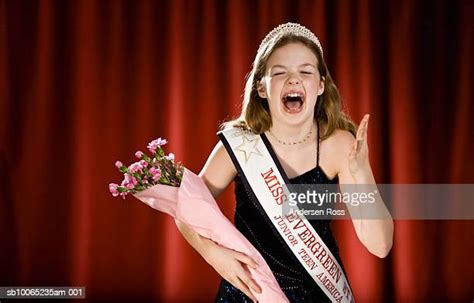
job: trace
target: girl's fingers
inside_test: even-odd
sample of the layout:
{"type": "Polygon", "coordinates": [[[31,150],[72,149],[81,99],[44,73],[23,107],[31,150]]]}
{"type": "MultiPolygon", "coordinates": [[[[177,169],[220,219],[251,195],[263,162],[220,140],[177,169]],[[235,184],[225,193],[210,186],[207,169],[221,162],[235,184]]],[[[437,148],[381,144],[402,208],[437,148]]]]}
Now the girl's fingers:
{"type": "Polygon", "coordinates": [[[364,120],[362,120],[361,123],[358,128],[356,136],[356,140],[360,140],[362,138],[363,134],[364,120]]]}
{"type": "Polygon", "coordinates": [[[360,146],[359,150],[363,150],[361,149],[365,148],[367,141],[364,139],[359,142],[360,146]]]}
{"type": "Polygon", "coordinates": [[[257,262],[248,256],[244,254],[237,252],[236,253],[236,259],[255,269],[257,268],[257,262]]]}
{"type": "Polygon", "coordinates": [[[254,290],[255,292],[260,293],[262,291],[258,284],[252,279],[251,279],[249,275],[245,274],[241,275],[243,276],[239,276],[240,280],[244,282],[248,288],[250,288],[254,290]]]}
{"type": "Polygon", "coordinates": [[[367,114],[366,114],[363,119],[362,119],[357,131],[356,137],[356,141],[363,141],[367,139],[368,125],[369,117],[371,117],[367,114]]]}
{"type": "Polygon", "coordinates": [[[354,152],[359,152],[361,149],[363,145],[364,141],[361,139],[356,139],[358,140],[354,141],[354,146],[353,148],[354,152]]]}
{"type": "Polygon", "coordinates": [[[368,129],[369,117],[371,116],[367,115],[364,117],[365,121],[364,124],[363,139],[366,140],[368,131],[368,129]]]}
{"type": "MultiPolygon", "coordinates": [[[[242,270],[238,276],[240,280],[244,282],[248,288],[254,289],[253,290],[258,293],[261,293],[261,289],[259,285],[252,279],[249,272],[246,268],[242,266],[242,270]]],[[[247,264],[249,266],[253,266],[251,267],[256,268],[256,262],[251,258],[243,254],[241,254],[241,258],[243,263],[247,264]]]]}
{"type": "Polygon", "coordinates": [[[248,297],[253,301],[256,302],[257,300],[254,295],[253,295],[248,287],[241,281],[239,277],[237,277],[233,284],[233,285],[239,289],[248,297]]]}

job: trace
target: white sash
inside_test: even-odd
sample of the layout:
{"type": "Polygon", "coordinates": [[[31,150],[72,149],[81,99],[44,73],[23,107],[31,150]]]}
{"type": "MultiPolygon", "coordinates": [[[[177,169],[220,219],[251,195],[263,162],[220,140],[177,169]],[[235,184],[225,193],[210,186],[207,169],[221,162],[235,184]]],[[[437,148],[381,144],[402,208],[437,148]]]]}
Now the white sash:
{"type": "Polygon", "coordinates": [[[283,187],[285,181],[261,136],[235,128],[231,128],[217,133],[229,153],[233,161],[244,180],[251,189],[268,217],[280,235],[294,255],[320,288],[332,302],[354,302],[349,284],[341,267],[331,252],[306,218],[294,211],[283,217],[283,205],[288,202],[288,198],[283,187]]]}

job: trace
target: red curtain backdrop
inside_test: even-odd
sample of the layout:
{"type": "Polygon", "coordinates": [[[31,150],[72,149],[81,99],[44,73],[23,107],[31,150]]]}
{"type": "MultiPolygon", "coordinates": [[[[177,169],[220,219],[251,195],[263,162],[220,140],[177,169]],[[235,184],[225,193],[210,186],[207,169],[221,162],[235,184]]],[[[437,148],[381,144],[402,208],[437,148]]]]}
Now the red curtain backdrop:
{"type": "MultiPolygon", "coordinates": [[[[131,198],[122,201],[109,195],[107,183],[121,179],[114,166],[115,160],[132,161],[134,152],[156,137],[166,137],[170,142],[168,148],[193,171],[199,172],[217,139],[215,135],[219,123],[239,113],[245,77],[261,40],[270,29],[282,22],[297,21],[311,28],[320,37],[328,65],[343,97],[345,108],[357,123],[365,113],[370,113],[369,144],[372,167],[378,183],[474,183],[472,115],[474,1],[285,1],[281,0],[243,1],[204,0],[200,1],[0,1],[0,286],[87,286],[87,301],[116,300],[167,302],[208,302],[213,300],[220,278],[181,237],[172,219],[131,198]]],[[[357,239],[350,222],[337,221],[334,225],[342,256],[356,298],[359,302],[470,301],[474,300],[473,221],[396,221],[393,250],[386,259],[381,260],[369,254],[357,239]]],[[[224,212],[232,218],[234,204],[231,187],[219,200],[224,212]]]]}

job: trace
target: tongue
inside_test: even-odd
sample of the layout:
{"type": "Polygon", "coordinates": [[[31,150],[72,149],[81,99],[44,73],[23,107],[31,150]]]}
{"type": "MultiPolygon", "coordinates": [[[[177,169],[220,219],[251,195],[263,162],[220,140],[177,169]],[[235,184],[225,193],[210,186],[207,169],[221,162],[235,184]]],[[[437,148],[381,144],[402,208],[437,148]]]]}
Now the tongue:
{"type": "Polygon", "coordinates": [[[302,102],[300,101],[285,101],[284,103],[287,108],[292,109],[298,109],[302,104],[302,102]]]}

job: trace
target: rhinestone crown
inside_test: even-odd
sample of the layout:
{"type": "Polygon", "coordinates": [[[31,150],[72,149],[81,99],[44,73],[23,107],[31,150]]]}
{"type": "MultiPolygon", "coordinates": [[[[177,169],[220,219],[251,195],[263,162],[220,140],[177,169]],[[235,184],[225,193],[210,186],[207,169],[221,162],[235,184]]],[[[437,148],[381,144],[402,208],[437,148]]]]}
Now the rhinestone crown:
{"type": "Polygon", "coordinates": [[[307,28],[297,23],[287,22],[289,23],[282,24],[278,26],[269,32],[265,38],[264,38],[259,47],[259,53],[263,48],[264,46],[277,37],[282,37],[286,35],[293,35],[303,37],[308,39],[316,44],[322,54],[323,54],[323,50],[320,42],[313,32],[312,32],[307,28]]]}

